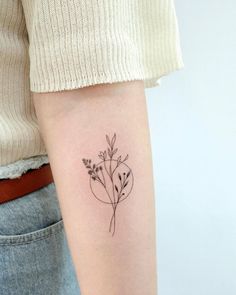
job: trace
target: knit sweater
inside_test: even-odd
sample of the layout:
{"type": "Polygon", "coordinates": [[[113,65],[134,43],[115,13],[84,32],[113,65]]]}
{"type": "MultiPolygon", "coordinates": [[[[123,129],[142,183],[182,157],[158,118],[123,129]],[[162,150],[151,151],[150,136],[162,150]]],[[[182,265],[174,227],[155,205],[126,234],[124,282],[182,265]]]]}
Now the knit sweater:
{"type": "Polygon", "coordinates": [[[175,8],[172,0],[56,0],[0,0],[0,178],[10,177],[13,165],[23,167],[18,172],[18,176],[29,168],[39,166],[47,161],[47,152],[39,128],[32,99],[32,92],[50,92],[73,89],[101,83],[110,83],[135,80],[143,80],[146,88],[160,85],[160,78],[183,67],[175,8]]]}

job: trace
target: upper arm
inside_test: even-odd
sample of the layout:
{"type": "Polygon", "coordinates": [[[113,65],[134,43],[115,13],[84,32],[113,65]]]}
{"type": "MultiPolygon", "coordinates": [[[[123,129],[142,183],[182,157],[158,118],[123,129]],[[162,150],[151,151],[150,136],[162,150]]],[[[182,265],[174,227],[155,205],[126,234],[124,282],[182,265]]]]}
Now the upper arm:
{"type": "Polygon", "coordinates": [[[81,148],[86,145],[86,142],[90,136],[94,140],[101,138],[104,132],[109,132],[122,131],[122,136],[134,142],[138,138],[137,129],[141,137],[148,127],[147,118],[146,100],[145,95],[143,81],[133,81],[130,82],[107,84],[86,87],[81,89],[48,93],[33,93],[33,98],[40,129],[44,138],[48,150],[56,142],[61,141],[65,141],[67,136],[72,136],[77,137],[81,148]]]}
{"type": "Polygon", "coordinates": [[[94,112],[94,116],[106,115],[108,119],[109,115],[114,116],[114,113],[120,111],[122,116],[122,111],[130,109],[130,111],[142,104],[145,97],[144,86],[143,81],[139,80],[137,81],[103,84],[95,85],[77,89],[62,91],[42,93],[37,93],[33,92],[33,100],[37,110],[44,107],[43,115],[49,119],[52,118],[58,118],[64,114],[75,111],[75,109],[82,114],[87,111],[94,112]]]}

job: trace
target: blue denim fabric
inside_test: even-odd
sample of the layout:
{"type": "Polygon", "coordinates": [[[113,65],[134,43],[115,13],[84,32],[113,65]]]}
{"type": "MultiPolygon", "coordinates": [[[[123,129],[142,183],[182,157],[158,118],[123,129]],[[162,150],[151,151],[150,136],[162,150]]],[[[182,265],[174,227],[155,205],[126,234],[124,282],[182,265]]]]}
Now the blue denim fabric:
{"type": "Polygon", "coordinates": [[[11,178],[11,179],[19,177],[30,169],[36,169],[43,165],[44,164],[49,163],[49,159],[47,154],[45,155],[37,155],[27,158],[18,160],[18,161],[2,166],[0,166],[0,179],[11,178]]]}
{"type": "Polygon", "coordinates": [[[54,182],[42,188],[12,201],[0,204],[0,295],[80,295],[80,290],[71,256],[69,250],[64,230],[64,226],[58,201],[54,182]]]}

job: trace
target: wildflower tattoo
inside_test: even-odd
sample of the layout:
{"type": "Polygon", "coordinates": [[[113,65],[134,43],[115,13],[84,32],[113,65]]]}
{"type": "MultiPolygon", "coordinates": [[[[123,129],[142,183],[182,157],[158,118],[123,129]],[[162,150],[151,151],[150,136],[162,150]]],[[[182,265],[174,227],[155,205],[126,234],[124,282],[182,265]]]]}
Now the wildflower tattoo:
{"type": "Polygon", "coordinates": [[[133,175],[132,171],[128,165],[124,163],[128,158],[128,153],[123,160],[121,156],[115,158],[114,156],[117,152],[119,148],[114,148],[115,143],[116,139],[116,134],[115,132],[111,140],[106,134],[106,139],[108,146],[107,150],[99,152],[98,156],[102,161],[96,164],[92,164],[91,159],[82,159],[83,163],[88,170],[89,177],[90,175],[89,183],[91,191],[94,197],[101,202],[112,206],[112,210],[113,212],[110,220],[109,229],[113,236],[115,232],[116,226],[116,212],[118,204],[126,199],[130,194],[132,190],[134,181],[133,175]]]}

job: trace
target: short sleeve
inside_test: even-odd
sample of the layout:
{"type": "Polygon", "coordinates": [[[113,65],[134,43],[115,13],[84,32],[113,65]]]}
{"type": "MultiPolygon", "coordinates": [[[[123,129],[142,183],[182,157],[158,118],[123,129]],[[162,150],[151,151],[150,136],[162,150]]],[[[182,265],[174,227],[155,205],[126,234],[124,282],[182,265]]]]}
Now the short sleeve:
{"type": "Polygon", "coordinates": [[[96,84],[138,80],[144,80],[145,87],[159,86],[161,77],[183,67],[182,55],[180,45],[178,25],[173,0],[121,0],[117,1],[107,0],[22,0],[29,40],[30,78],[30,89],[34,92],[51,92],[79,88],[96,84]]]}

